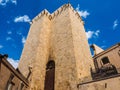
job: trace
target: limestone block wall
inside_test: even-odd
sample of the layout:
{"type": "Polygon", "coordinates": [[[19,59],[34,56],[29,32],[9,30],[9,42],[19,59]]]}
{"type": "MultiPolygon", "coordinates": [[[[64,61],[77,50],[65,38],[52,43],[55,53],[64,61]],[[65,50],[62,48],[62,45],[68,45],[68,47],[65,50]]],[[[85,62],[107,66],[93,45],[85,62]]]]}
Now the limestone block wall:
{"type": "Polygon", "coordinates": [[[91,79],[90,72],[90,67],[92,67],[93,69],[94,65],[93,67],[93,62],[90,51],[88,42],[85,31],[84,26],[84,24],[81,18],[78,13],[79,12],[73,11],[75,10],[70,9],[70,16],[72,32],[73,41],[74,49],[74,53],[76,62],[77,76],[79,80],[79,81],[83,82],[84,81],[89,80],[91,79]]]}
{"type": "MultiPolygon", "coordinates": [[[[44,80],[46,67],[46,63],[48,59],[49,55],[49,40],[51,28],[51,23],[48,17],[48,15],[44,14],[40,16],[38,20],[36,19],[34,19],[34,23],[31,26],[27,39],[25,46],[23,50],[23,51],[19,65],[19,69],[23,75],[27,77],[27,76],[29,72],[29,66],[32,67],[32,73],[31,80],[30,85],[31,83],[30,87],[33,88],[35,87],[36,88],[39,90],[43,90],[44,86],[44,80]]],[[[48,13],[45,11],[43,11],[43,13],[48,13]]]]}
{"type": "Polygon", "coordinates": [[[48,17],[49,16],[44,15],[42,16],[37,20],[35,19],[33,24],[32,24],[27,38],[22,54],[21,59],[19,64],[19,68],[21,72],[22,72],[24,76],[28,76],[27,75],[29,71],[28,67],[30,66],[33,67],[37,64],[37,66],[42,65],[45,63],[46,63],[46,59],[48,59],[49,47],[49,38],[50,34],[49,36],[51,30],[51,26],[52,26],[50,21],[48,17]],[[37,62],[35,65],[34,63],[37,61],[37,62]]]}
{"type": "Polygon", "coordinates": [[[88,83],[79,85],[78,88],[78,90],[120,90],[120,76],[116,77],[111,78],[98,81],[88,83]]]}
{"type": "Polygon", "coordinates": [[[69,6],[68,8],[64,8],[63,11],[52,20],[53,24],[52,34],[51,39],[52,44],[51,45],[53,51],[55,63],[56,67],[55,65],[55,90],[77,90],[75,89],[76,87],[77,73],[76,66],[76,62],[74,54],[74,48],[73,43],[72,30],[70,18],[70,13],[69,13],[70,11],[69,6]]]}
{"type": "Polygon", "coordinates": [[[49,57],[50,44],[50,40],[51,26],[52,26],[50,21],[48,17],[44,16],[44,20],[39,24],[42,24],[42,27],[38,29],[42,32],[37,32],[40,33],[39,39],[39,43],[37,48],[36,57],[34,61],[33,66],[32,75],[31,88],[36,88],[38,90],[43,90],[44,88],[45,75],[46,69],[46,65],[48,61],[49,57]]]}

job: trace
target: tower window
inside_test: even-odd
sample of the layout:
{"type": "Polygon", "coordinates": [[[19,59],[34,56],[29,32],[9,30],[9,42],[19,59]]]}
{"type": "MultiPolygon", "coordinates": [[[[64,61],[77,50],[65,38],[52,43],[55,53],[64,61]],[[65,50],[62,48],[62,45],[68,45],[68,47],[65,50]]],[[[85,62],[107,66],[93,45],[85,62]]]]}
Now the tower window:
{"type": "Polygon", "coordinates": [[[110,63],[109,59],[107,58],[109,57],[106,57],[102,58],[102,63],[105,64],[110,63]]]}

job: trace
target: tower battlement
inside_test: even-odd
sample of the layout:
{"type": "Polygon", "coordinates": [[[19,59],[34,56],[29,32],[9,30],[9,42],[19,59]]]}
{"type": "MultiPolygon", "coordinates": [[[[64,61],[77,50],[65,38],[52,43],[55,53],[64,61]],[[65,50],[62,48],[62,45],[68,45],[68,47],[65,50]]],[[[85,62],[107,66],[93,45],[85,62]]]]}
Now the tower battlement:
{"type": "Polygon", "coordinates": [[[45,9],[34,18],[30,23],[31,24],[38,20],[40,20],[38,19],[45,15],[46,16],[50,19],[48,20],[51,20],[58,16],[59,15],[68,8],[72,10],[75,15],[77,16],[81,23],[82,21],[83,23],[84,25],[84,22],[82,20],[82,19],[77,11],[75,10],[74,9],[70,3],[69,4],[65,4],[59,8],[51,14],[50,14],[48,10],[45,9]]]}

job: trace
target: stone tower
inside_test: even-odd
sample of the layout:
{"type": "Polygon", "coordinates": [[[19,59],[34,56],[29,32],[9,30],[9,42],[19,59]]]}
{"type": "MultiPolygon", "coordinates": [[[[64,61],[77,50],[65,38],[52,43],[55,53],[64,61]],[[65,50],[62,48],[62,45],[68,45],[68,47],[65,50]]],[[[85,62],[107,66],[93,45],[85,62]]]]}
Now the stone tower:
{"type": "Polygon", "coordinates": [[[76,90],[77,84],[78,82],[82,82],[91,78],[90,73],[90,69],[93,65],[93,63],[88,44],[84,28],[84,24],[81,18],[78,13],[73,8],[70,4],[65,4],[53,13],[51,14],[46,10],[44,10],[37,16],[32,20],[30,29],[22,54],[19,65],[19,69],[22,74],[26,77],[29,78],[30,86],[30,90],[76,90]]]}

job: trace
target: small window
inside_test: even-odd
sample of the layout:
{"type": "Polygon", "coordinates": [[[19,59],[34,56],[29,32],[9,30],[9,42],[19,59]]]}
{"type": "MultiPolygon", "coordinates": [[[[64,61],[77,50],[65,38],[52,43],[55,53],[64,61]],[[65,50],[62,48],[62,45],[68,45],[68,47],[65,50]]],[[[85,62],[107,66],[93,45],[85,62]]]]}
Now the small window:
{"type": "Polygon", "coordinates": [[[102,63],[105,64],[110,63],[108,57],[104,57],[103,59],[102,57],[102,63]]]}

